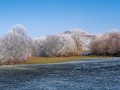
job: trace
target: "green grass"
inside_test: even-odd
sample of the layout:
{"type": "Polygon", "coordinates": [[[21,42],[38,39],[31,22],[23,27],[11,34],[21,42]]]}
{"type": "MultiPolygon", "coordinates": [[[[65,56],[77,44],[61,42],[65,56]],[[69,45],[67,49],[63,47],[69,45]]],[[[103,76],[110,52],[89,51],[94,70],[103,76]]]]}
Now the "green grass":
{"type": "MultiPolygon", "coordinates": [[[[89,58],[99,58],[95,56],[74,56],[72,57],[32,57],[25,61],[20,64],[42,64],[55,63],[60,63],[69,61],[74,60],[81,60],[89,58]]],[[[103,57],[98,57],[101,58],[103,57]]]]}

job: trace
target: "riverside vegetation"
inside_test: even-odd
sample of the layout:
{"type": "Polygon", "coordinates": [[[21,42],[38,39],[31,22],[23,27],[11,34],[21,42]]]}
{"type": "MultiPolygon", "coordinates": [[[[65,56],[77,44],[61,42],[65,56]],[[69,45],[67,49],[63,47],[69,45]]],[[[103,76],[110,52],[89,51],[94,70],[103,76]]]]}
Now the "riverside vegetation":
{"type": "Polygon", "coordinates": [[[86,58],[93,58],[94,56],[97,57],[97,55],[106,56],[119,56],[120,52],[120,32],[116,31],[109,32],[101,35],[96,35],[81,31],[78,29],[73,30],[64,32],[62,33],[51,35],[49,35],[43,38],[39,38],[35,39],[32,38],[27,35],[25,27],[19,24],[17,24],[12,27],[10,31],[0,38],[0,64],[14,64],[18,63],[29,64],[35,64],[40,63],[38,64],[47,63],[53,63],[64,62],[70,60],[76,60],[86,58]],[[91,56],[82,56],[81,51],[83,51],[85,50],[89,51],[91,56]]]}

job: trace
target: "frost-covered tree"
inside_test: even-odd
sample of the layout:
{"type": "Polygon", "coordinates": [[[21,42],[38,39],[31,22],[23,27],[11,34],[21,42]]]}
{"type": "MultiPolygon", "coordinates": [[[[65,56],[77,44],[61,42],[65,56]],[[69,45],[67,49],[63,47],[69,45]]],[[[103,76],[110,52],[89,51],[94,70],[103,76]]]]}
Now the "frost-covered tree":
{"type": "Polygon", "coordinates": [[[73,39],[77,49],[78,55],[79,55],[81,50],[89,50],[89,46],[91,41],[94,36],[93,34],[80,30],[82,29],[77,28],[76,29],[72,29],[68,31],[63,32],[62,34],[69,35],[71,35],[72,39],[73,39]]]}
{"type": "Polygon", "coordinates": [[[6,34],[6,35],[1,38],[1,42],[0,47],[1,48],[0,53],[2,56],[2,60],[6,61],[10,61],[11,63],[16,62],[18,62],[27,58],[31,55],[31,40],[27,35],[25,31],[25,29],[22,25],[16,24],[18,25],[14,25],[11,30],[11,31],[6,34]]]}
{"type": "Polygon", "coordinates": [[[32,44],[32,48],[33,52],[32,51],[33,56],[46,56],[45,51],[45,38],[43,39],[40,38],[40,39],[33,40],[32,44]]]}
{"type": "Polygon", "coordinates": [[[71,36],[74,41],[75,44],[77,49],[78,55],[80,54],[80,49],[81,51],[83,47],[83,43],[82,38],[83,40],[82,33],[81,34],[80,30],[74,30],[71,36]]]}
{"type": "Polygon", "coordinates": [[[76,55],[76,49],[77,49],[73,39],[72,39],[70,35],[61,35],[60,40],[61,41],[59,41],[61,46],[62,56],[63,56],[66,55],[64,56],[76,55]]]}
{"type": "Polygon", "coordinates": [[[68,56],[72,54],[73,54],[73,51],[74,53],[76,48],[73,40],[68,34],[68,36],[64,35],[57,34],[59,35],[51,35],[47,36],[45,43],[45,52],[47,56],[68,56]]]}
{"type": "Polygon", "coordinates": [[[48,36],[47,36],[46,40],[44,46],[45,44],[45,49],[44,47],[45,51],[45,54],[48,56],[56,56],[57,50],[58,52],[57,47],[59,37],[56,35],[50,35],[48,36]]]}

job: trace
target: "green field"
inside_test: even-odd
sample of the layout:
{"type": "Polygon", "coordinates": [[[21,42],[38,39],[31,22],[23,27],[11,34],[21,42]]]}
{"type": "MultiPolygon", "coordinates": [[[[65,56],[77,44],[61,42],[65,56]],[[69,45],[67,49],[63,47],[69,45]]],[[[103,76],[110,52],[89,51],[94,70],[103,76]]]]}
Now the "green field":
{"type": "Polygon", "coordinates": [[[22,64],[42,64],[55,63],[60,63],[69,61],[74,60],[80,60],[92,58],[104,58],[102,57],[98,56],[100,57],[94,56],[74,56],[72,57],[32,57],[21,63],[22,64]]]}

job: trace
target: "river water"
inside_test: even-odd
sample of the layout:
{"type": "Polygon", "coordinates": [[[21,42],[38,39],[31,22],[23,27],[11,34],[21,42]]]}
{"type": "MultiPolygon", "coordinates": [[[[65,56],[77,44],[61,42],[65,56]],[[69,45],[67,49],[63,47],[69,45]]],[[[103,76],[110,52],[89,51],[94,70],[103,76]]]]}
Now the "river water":
{"type": "Polygon", "coordinates": [[[88,59],[81,61],[77,61],[79,60],[59,64],[55,64],[39,65],[16,65],[0,66],[0,90],[120,90],[120,58],[111,58],[109,59],[88,59]]]}

